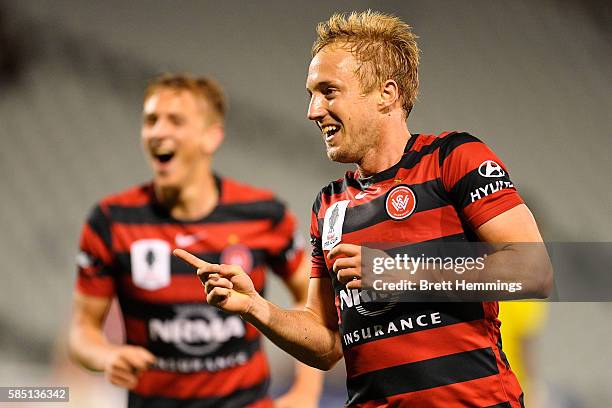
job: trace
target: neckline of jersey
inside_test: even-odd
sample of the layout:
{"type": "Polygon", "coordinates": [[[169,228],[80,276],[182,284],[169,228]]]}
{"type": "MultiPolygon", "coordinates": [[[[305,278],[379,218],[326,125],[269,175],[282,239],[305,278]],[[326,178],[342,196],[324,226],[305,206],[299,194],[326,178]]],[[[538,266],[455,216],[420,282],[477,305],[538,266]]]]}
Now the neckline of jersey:
{"type": "Polygon", "coordinates": [[[364,190],[380,182],[385,181],[393,177],[393,176],[401,166],[407,155],[411,150],[420,134],[416,133],[411,135],[404,149],[404,152],[400,160],[395,164],[389,168],[367,177],[355,177],[357,171],[347,173],[346,178],[348,182],[361,190],[364,190]]]}

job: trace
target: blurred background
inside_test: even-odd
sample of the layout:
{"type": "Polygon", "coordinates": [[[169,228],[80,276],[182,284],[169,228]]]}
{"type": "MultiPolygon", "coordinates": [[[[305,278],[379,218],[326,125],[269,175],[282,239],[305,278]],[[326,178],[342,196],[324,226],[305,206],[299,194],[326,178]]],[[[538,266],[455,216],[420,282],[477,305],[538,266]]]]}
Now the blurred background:
{"type": "MultiPolygon", "coordinates": [[[[420,98],[408,121],[412,133],[439,133],[445,130],[466,130],[487,142],[511,170],[512,178],[533,211],[547,241],[612,241],[612,97],[611,2],[602,0],[418,1],[287,2],[283,1],[129,1],[23,0],[16,2],[0,1],[0,244],[1,269],[0,300],[0,386],[70,385],[72,406],[115,407],[123,400],[123,392],[105,384],[102,377],[78,369],[66,360],[66,336],[75,271],[74,263],[80,226],[92,205],[104,195],[149,179],[149,172],[139,147],[141,97],[147,78],[164,71],[188,71],[212,75],[223,84],[230,102],[226,139],[214,166],[222,174],[277,191],[299,217],[306,237],[312,200],[323,185],[343,175],[346,167],[328,162],[318,129],[305,118],[307,102],[304,86],[315,25],[335,11],[374,9],[396,14],[415,27],[422,53],[420,98]]],[[[509,357],[522,366],[541,407],[612,407],[612,305],[608,303],[558,303],[506,312],[515,315],[506,326],[519,351],[509,357]]],[[[327,375],[324,407],[340,406],[345,398],[343,363],[327,375]]],[[[273,393],[281,393],[291,376],[292,362],[269,343],[273,369],[273,393]]],[[[275,280],[269,292],[274,300],[288,306],[289,299],[275,280]]],[[[117,327],[110,334],[120,341],[117,327]]]]}

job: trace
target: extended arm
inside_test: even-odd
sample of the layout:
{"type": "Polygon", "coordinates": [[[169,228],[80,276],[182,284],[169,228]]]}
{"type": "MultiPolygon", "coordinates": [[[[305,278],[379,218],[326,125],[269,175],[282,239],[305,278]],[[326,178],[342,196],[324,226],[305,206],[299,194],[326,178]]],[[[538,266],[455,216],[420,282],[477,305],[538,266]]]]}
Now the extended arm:
{"type": "MultiPolygon", "coordinates": [[[[283,395],[275,401],[276,407],[281,408],[298,406],[311,407],[317,407],[322,390],[323,378],[322,372],[299,361],[296,361],[294,382],[289,390],[283,395]]],[[[284,280],[286,286],[292,294],[295,310],[303,310],[307,301],[309,281],[309,259],[304,258],[298,267],[288,279],[284,280]]]]}
{"type": "Polygon", "coordinates": [[[306,304],[303,310],[284,310],[266,300],[257,293],[249,276],[239,266],[210,264],[183,250],[177,249],[174,254],[196,268],[198,275],[205,288],[208,303],[226,311],[239,314],[258,329],[279,347],[306,364],[324,370],[329,370],[343,357],[338,330],[336,313],[334,307],[334,295],[330,280],[325,278],[317,279],[310,279],[306,304]]]}
{"type": "Polygon", "coordinates": [[[256,327],[273,342],[278,346],[299,360],[311,366],[324,370],[330,370],[342,357],[342,352],[337,324],[337,318],[334,308],[333,291],[329,278],[310,279],[307,302],[303,310],[284,310],[260,297],[254,299],[250,308],[242,316],[256,327]]]}

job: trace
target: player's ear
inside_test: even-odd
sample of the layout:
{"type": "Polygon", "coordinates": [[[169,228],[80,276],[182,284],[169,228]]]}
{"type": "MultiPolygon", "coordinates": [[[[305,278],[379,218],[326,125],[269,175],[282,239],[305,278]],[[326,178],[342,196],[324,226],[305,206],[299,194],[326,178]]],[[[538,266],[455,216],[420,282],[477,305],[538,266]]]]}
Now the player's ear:
{"type": "Polygon", "coordinates": [[[215,153],[220,146],[224,138],[224,127],[222,123],[218,122],[212,124],[205,130],[201,146],[204,154],[211,155],[215,153]]]}
{"type": "Polygon", "coordinates": [[[397,83],[393,79],[388,79],[381,85],[380,92],[380,96],[379,107],[381,111],[385,113],[389,111],[392,107],[399,99],[399,89],[397,83]]]}

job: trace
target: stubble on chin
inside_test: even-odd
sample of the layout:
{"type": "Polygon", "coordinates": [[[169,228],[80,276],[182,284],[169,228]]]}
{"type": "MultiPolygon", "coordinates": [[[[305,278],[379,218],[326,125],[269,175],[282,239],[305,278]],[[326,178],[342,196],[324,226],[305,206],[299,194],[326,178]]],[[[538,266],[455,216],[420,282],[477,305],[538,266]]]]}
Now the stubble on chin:
{"type": "Polygon", "coordinates": [[[344,152],[339,149],[327,149],[326,153],[329,159],[334,162],[341,163],[353,163],[352,159],[349,154],[346,153],[348,152],[344,152]]]}
{"type": "Polygon", "coordinates": [[[353,145],[353,150],[348,149],[336,148],[327,148],[326,152],[329,159],[335,162],[348,164],[351,163],[359,163],[363,157],[370,147],[370,144],[359,147],[361,148],[355,150],[353,145]]]}

